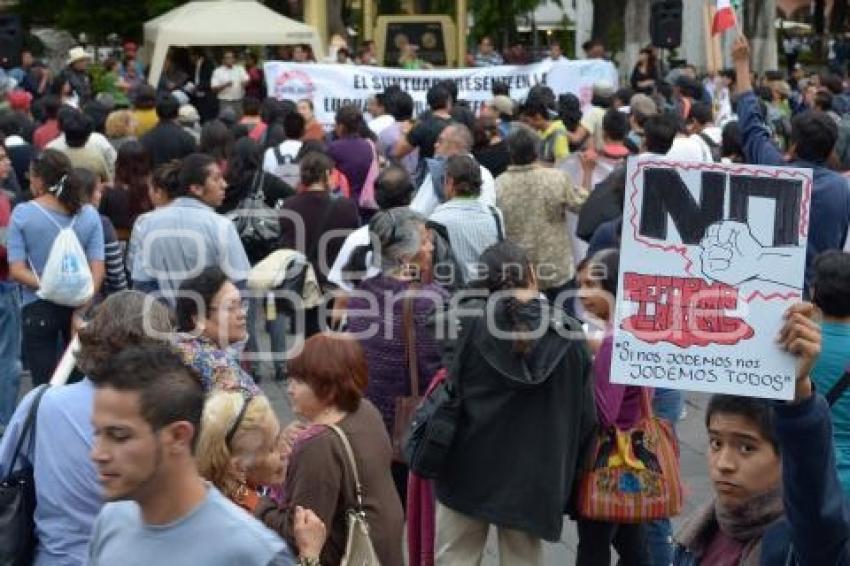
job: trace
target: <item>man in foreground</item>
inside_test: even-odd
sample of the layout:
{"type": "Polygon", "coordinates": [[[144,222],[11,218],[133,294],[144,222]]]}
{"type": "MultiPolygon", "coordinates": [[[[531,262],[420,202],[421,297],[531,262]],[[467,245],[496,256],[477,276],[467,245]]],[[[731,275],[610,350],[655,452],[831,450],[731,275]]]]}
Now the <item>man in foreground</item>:
{"type": "MultiPolygon", "coordinates": [[[[286,544],[254,518],[231,502],[199,475],[194,457],[205,396],[198,379],[174,351],[163,345],[129,347],[106,362],[93,381],[96,387],[92,420],[95,432],[91,457],[97,469],[105,500],[112,502],[104,507],[95,523],[89,551],[89,564],[93,566],[165,564],[176,566],[227,566],[235,564],[242,566],[295,565],[296,561],[286,544]]],[[[294,529],[303,564],[315,564],[326,536],[325,527],[313,513],[302,509],[296,516],[294,529]]]]}

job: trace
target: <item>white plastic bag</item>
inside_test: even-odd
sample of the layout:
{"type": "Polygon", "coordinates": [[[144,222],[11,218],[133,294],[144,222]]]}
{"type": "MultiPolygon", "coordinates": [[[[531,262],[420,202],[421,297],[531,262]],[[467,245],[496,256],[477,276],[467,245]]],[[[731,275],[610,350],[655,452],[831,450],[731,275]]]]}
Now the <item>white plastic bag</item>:
{"type": "Polygon", "coordinates": [[[63,306],[76,307],[83,305],[92,298],[94,291],[93,277],[84,251],[73,229],[75,218],[67,228],[62,228],[48,216],[59,228],[59,233],[52,245],[43,271],[40,278],[37,296],[41,298],[63,306]]]}

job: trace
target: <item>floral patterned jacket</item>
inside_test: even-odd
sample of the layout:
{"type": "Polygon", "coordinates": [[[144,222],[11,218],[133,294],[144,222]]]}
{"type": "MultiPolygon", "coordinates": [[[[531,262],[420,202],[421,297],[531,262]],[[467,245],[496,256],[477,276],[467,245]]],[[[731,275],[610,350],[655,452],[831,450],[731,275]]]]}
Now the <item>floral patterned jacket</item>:
{"type": "Polygon", "coordinates": [[[177,336],[175,345],[184,362],[200,374],[204,391],[209,392],[215,390],[237,391],[242,390],[255,395],[262,393],[251,376],[243,370],[234,356],[227,351],[222,349],[210,339],[202,335],[195,335],[182,333],[177,336]]]}

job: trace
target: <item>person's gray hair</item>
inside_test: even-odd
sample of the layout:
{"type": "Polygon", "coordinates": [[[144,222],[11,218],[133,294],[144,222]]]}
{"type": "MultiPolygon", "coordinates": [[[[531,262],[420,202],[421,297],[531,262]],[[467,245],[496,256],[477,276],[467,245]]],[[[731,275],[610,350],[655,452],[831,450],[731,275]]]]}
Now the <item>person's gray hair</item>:
{"type": "Polygon", "coordinates": [[[421,227],[425,225],[426,219],[421,215],[408,207],[397,207],[389,209],[378,211],[369,222],[369,230],[373,248],[372,261],[373,266],[385,273],[397,272],[405,263],[418,254],[421,244],[421,227]]]}
{"type": "Polygon", "coordinates": [[[445,173],[446,178],[452,178],[454,185],[454,192],[456,196],[476,196],[480,195],[482,183],[481,169],[477,161],[471,156],[463,155],[450,156],[446,162],[445,173]]]}
{"type": "Polygon", "coordinates": [[[448,134],[451,138],[453,143],[457,146],[460,154],[469,154],[472,150],[474,142],[472,133],[464,124],[451,124],[445,128],[450,129],[448,134]]]}
{"type": "Polygon", "coordinates": [[[533,163],[538,158],[541,139],[538,133],[529,127],[524,125],[519,125],[507,136],[507,144],[510,156],[510,162],[514,165],[527,165],[533,163]]]}

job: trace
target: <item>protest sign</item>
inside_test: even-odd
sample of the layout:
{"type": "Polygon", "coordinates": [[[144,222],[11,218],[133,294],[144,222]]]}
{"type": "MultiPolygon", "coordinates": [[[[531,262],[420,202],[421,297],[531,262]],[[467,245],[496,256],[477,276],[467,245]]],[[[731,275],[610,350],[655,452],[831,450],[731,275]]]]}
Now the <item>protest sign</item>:
{"type": "Polygon", "coordinates": [[[493,98],[492,89],[494,83],[501,82],[509,85],[512,99],[523,100],[530,88],[538,84],[547,84],[557,94],[570,92],[578,96],[583,105],[590,102],[593,84],[604,80],[615,86],[618,82],[616,69],[610,62],[601,60],[585,60],[562,62],[545,62],[532,65],[430,70],[407,70],[391,68],[334,64],[305,64],[276,61],[266,62],[264,66],[265,77],[269,96],[295,101],[306,98],[313,101],[316,119],[328,128],[333,125],[335,112],[343,105],[353,104],[365,111],[368,98],[391,85],[397,85],[414,99],[416,116],[427,109],[426,95],[429,88],[438,82],[449,79],[457,83],[460,99],[468,102],[475,113],[493,98]]]}
{"type": "Polygon", "coordinates": [[[633,158],[628,162],[611,374],[611,382],[616,383],[782,399],[794,398],[795,360],[775,343],[785,310],[802,296],[812,182],[812,170],[751,165],[675,162],[659,159],[633,158]]]}

